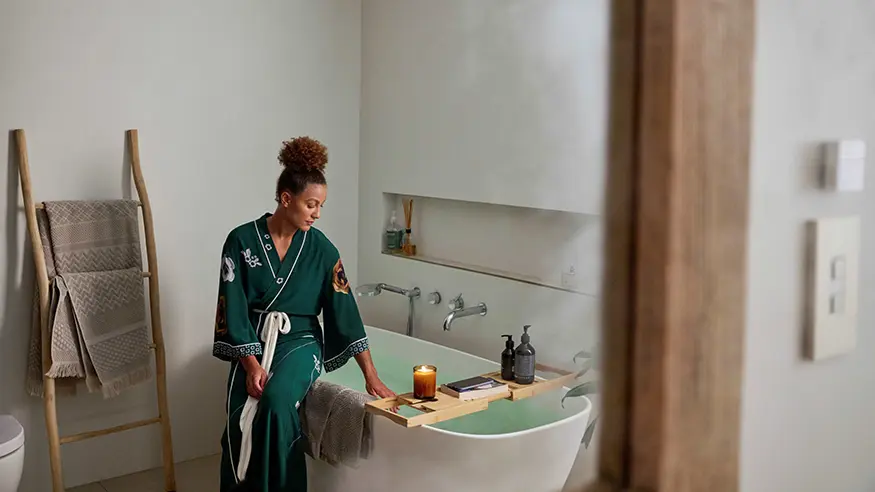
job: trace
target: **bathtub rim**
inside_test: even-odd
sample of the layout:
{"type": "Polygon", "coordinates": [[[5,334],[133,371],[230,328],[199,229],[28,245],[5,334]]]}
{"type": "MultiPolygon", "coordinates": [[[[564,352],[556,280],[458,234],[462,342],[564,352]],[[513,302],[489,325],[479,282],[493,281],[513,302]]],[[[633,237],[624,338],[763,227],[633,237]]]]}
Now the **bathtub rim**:
{"type": "MultiPolygon", "coordinates": [[[[537,432],[548,430],[584,417],[588,418],[592,411],[592,402],[587,396],[575,397],[583,400],[583,406],[579,411],[569,416],[544,425],[507,433],[497,434],[474,434],[458,432],[432,427],[432,424],[426,424],[419,427],[431,431],[454,436],[463,436],[470,439],[507,439],[537,432]]],[[[500,368],[500,364],[485,358],[420,338],[414,337],[409,337],[405,334],[371,325],[365,325],[366,330],[378,330],[389,335],[407,339],[411,338],[417,342],[431,345],[438,348],[483,361],[500,368]]],[[[563,386],[563,390],[569,390],[570,388],[563,386]]]]}

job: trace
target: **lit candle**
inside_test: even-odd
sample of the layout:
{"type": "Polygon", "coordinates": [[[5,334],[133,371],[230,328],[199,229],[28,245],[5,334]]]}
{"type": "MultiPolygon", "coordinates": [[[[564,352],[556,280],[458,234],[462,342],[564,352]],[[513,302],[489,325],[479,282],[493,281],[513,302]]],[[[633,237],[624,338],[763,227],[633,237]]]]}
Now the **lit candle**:
{"type": "Polygon", "coordinates": [[[414,399],[431,399],[435,397],[436,385],[436,378],[437,368],[432,365],[419,365],[414,367],[414,399]]]}

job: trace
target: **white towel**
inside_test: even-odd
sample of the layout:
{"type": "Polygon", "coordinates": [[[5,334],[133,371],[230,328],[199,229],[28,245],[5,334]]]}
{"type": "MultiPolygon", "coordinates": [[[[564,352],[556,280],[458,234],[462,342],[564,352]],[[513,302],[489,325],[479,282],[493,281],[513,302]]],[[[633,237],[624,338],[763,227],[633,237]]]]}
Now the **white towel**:
{"type": "MultiPolygon", "coordinates": [[[[265,344],[261,366],[269,376],[279,333],[286,334],[290,332],[291,326],[290,319],[286,313],[273,311],[268,314],[262,334],[262,340],[265,344]]],[[[249,395],[241,413],[240,422],[240,427],[242,434],[239,461],[237,469],[237,476],[240,481],[245,479],[252,450],[252,429],[258,406],[259,400],[249,395]]]]}

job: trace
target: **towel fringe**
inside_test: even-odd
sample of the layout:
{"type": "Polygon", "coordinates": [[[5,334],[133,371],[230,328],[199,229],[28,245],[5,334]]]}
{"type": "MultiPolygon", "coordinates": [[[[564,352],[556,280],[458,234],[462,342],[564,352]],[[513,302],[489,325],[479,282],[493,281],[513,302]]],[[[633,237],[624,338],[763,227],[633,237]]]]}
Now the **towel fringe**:
{"type": "Polygon", "coordinates": [[[85,377],[85,375],[80,364],[73,362],[67,362],[65,363],[54,363],[47,374],[47,376],[55,379],[64,378],[80,378],[85,377]]]}
{"type": "Polygon", "coordinates": [[[154,374],[150,365],[146,365],[124,374],[112,380],[108,381],[101,386],[101,390],[105,399],[113,398],[117,396],[126,389],[151,380],[154,374]]]}

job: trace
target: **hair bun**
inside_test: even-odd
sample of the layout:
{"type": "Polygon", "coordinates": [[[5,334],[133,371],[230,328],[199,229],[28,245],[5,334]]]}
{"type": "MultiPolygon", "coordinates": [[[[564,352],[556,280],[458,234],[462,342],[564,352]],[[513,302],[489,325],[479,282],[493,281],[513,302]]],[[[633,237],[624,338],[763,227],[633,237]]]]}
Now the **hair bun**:
{"type": "Polygon", "coordinates": [[[283,142],[283,146],[278,157],[279,162],[285,167],[297,171],[324,171],[328,160],[327,149],[323,144],[318,141],[307,136],[302,136],[283,142]]]}

